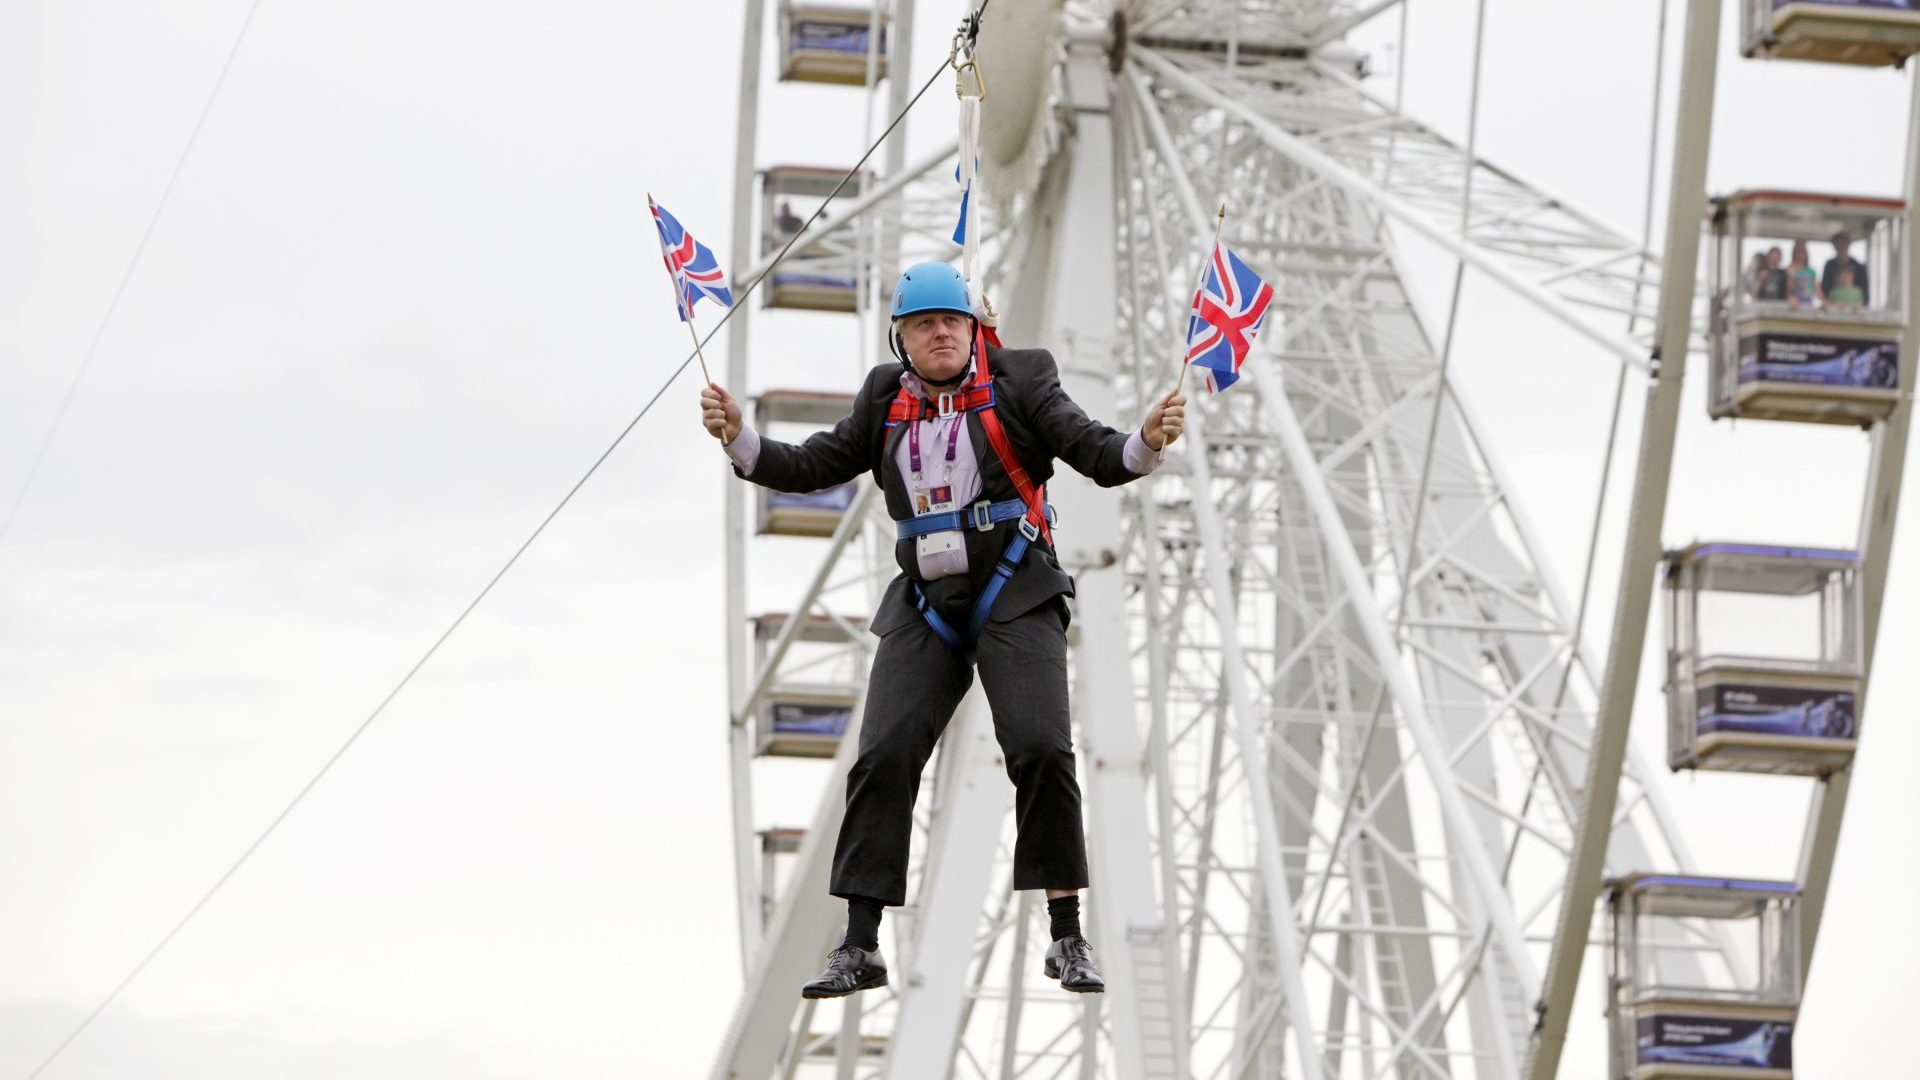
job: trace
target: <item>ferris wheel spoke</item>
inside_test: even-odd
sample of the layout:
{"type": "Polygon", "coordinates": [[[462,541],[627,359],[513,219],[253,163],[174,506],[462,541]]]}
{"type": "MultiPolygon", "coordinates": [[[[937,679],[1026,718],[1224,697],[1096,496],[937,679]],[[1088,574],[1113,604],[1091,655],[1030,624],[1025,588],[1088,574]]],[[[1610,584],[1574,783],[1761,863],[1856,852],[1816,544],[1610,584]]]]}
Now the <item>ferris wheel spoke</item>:
{"type": "MultiPolygon", "coordinates": [[[[1179,60],[1155,53],[1145,57],[1155,71],[1170,71],[1181,85],[1212,96],[1207,104],[1214,107],[1229,99],[1244,112],[1298,125],[1300,146],[1315,145],[1328,159],[1346,161],[1346,167],[1376,179],[1392,177],[1392,188],[1381,188],[1382,197],[1401,200],[1414,214],[1411,221],[1436,233],[1449,233],[1468,184],[1458,147],[1436,133],[1397,116],[1392,139],[1377,144],[1365,128],[1342,138],[1337,132],[1358,122],[1349,119],[1332,125],[1300,113],[1293,94],[1247,76],[1230,77],[1203,66],[1180,67],[1179,60]]],[[[1643,247],[1600,225],[1597,219],[1570,209],[1565,198],[1524,187],[1505,171],[1477,160],[1471,180],[1474,204],[1483,209],[1469,221],[1467,252],[1486,246],[1508,257],[1523,255],[1553,279],[1538,288],[1522,287],[1522,294],[1543,303],[1550,294],[1572,299],[1596,288],[1612,289],[1608,276],[1569,268],[1577,252],[1626,248],[1644,256],[1643,247]]],[[[1647,298],[1659,276],[1659,262],[1648,255],[1625,289],[1631,295],[1638,284],[1647,298]]],[[[1367,103],[1376,116],[1394,116],[1388,108],[1352,85],[1351,100],[1367,103]]],[[[1319,65],[1330,83],[1341,83],[1344,77],[1319,65]]],[[[1512,283],[1518,288],[1526,278],[1517,276],[1512,283]]]]}

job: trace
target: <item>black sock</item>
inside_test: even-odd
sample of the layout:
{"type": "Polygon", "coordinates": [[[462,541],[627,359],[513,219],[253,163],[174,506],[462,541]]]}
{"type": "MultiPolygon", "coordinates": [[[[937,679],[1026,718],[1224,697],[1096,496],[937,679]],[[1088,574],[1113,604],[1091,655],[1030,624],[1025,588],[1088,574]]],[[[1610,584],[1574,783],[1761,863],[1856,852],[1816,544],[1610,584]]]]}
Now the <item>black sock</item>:
{"type": "Polygon", "coordinates": [[[880,900],[864,897],[849,897],[848,902],[849,917],[845,940],[848,944],[871,952],[878,949],[878,931],[882,916],[883,904],[880,900]]]}
{"type": "Polygon", "coordinates": [[[1079,919],[1080,908],[1078,894],[1048,899],[1047,908],[1051,923],[1051,935],[1054,940],[1082,935],[1079,919]]]}

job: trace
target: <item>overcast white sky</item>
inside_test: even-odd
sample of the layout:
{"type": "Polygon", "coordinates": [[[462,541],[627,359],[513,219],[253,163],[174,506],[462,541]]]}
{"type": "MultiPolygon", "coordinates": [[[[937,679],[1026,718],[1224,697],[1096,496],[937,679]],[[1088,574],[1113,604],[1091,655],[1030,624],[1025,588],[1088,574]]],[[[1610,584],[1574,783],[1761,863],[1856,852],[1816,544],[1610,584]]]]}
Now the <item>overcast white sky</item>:
{"type": "MultiPolygon", "coordinates": [[[[0,1065],[19,1076],[163,933],[403,673],[685,355],[643,206],[648,189],[725,256],[740,6],[580,0],[305,4],[267,0],[0,560],[0,1065]]],[[[719,471],[684,378],[476,615],[252,864],[49,1075],[55,1077],[682,1077],[704,1071],[737,989],[724,772],[719,471]]],[[[0,498],[10,500],[92,337],[250,1],[0,0],[0,498]]],[[[1916,693],[1912,569],[1920,560],[1911,513],[1895,562],[1866,744],[1797,1050],[1806,1076],[1886,1075],[1893,1035],[1911,1022],[1920,949],[1913,932],[1920,739],[1902,713],[1916,693]]],[[[1573,5],[1491,0],[1482,144],[1492,158],[1637,233],[1655,0],[1573,5]]],[[[1460,377],[1570,589],[1577,587],[1611,371],[1604,358],[1471,280],[1458,344],[1460,377]]],[[[1713,186],[1792,186],[1891,194],[1899,186],[1906,76],[1739,62],[1728,55],[1719,102],[1713,186]]],[[[1866,444],[1857,433],[1706,424],[1694,376],[1666,535],[1852,543],[1866,444]]],[[[1723,872],[1790,874],[1807,785],[1713,776],[1670,784],[1696,854],[1723,872]]],[[[1425,120],[1460,130],[1471,3],[1415,0],[1408,103],[1425,120]]],[[[833,165],[859,152],[863,122],[845,92],[781,89],[759,158],[833,165]]],[[[858,340],[830,317],[796,317],[758,339],[756,384],[845,379],[858,340]]],[[[922,73],[960,6],[923,2],[922,73]]],[[[1422,301],[1439,306],[1449,268],[1413,251],[1422,301]]],[[[1658,696],[1650,674],[1635,735],[1659,757],[1658,696]]],[[[916,146],[942,138],[951,119],[938,113],[914,132],[916,146]]],[[[1590,1056],[1563,1075],[1600,1077],[1590,1056]]]]}

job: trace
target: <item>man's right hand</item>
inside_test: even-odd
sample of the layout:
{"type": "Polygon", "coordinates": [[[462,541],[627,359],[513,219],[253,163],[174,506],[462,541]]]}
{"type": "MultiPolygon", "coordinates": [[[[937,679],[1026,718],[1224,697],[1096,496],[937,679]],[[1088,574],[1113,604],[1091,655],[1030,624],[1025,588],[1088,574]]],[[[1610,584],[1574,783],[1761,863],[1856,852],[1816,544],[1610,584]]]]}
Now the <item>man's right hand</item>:
{"type": "Polygon", "coordinates": [[[710,383],[701,393],[702,421],[707,430],[724,444],[730,443],[739,435],[742,424],[742,413],[738,402],[716,383],[710,383]]]}

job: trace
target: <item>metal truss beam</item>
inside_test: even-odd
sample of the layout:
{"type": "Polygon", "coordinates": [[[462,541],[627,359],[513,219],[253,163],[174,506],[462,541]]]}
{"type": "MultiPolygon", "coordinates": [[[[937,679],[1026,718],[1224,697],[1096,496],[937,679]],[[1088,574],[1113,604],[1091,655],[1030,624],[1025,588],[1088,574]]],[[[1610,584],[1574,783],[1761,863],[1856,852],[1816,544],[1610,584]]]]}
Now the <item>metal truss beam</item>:
{"type": "MultiPolygon", "coordinates": [[[[744,0],[740,94],[736,130],[731,265],[744,266],[750,255],[753,217],[752,202],[765,0],[744,0]]],[[[755,834],[751,780],[752,747],[749,732],[735,724],[729,734],[730,811],[732,815],[737,916],[743,974],[750,971],[760,940],[762,914],[753,840],[755,834]]],[[[739,716],[746,691],[749,648],[746,642],[746,493],[735,487],[730,468],[720,461],[714,465],[723,482],[723,540],[726,556],[724,611],[728,664],[728,717],[739,716]]],[[[744,307],[734,315],[729,331],[726,375],[729,385],[738,391],[746,386],[750,312],[744,307]]]]}
{"type": "MultiPolygon", "coordinates": [[[[1398,647],[1380,615],[1380,605],[1364,603],[1351,605],[1376,662],[1399,708],[1402,722],[1411,733],[1434,776],[1435,789],[1456,842],[1455,854],[1462,860],[1495,929],[1496,939],[1508,950],[1529,984],[1536,983],[1524,942],[1506,904],[1505,892],[1471,823],[1470,812],[1461,795],[1441,743],[1428,721],[1425,705],[1401,664],[1398,647]]],[[[1254,377],[1258,403],[1269,428],[1278,438],[1321,531],[1323,547],[1351,595],[1366,598],[1374,594],[1319,463],[1285,394],[1267,390],[1257,372],[1254,377]]],[[[1183,199],[1191,227],[1198,233],[1206,231],[1206,220],[1188,184],[1183,199]]],[[[1148,64],[1176,81],[1190,78],[1165,61],[1148,56],[1148,64]]],[[[1238,111],[1233,103],[1200,86],[1199,91],[1217,107],[1238,111]]],[[[1258,131],[1265,122],[1240,110],[1240,116],[1258,131]]]]}
{"type": "Polygon", "coordinates": [[[1516,272],[1503,262],[1443,226],[1305,139],[1287,132],[1258,112],[1149,49],[1139,52],[1140,60],[1170,85],[1198,100],[1233,115],[1280,154],[1329,179],[1376,206],[1397,221],[1454,254],[1562,324],[1633,367],[1645,368],[1648,364],[1642,350],[1612,332],[1594,326],[1571,309],[1565,300],[1516,272]]]}
{"type": "MultiPolygon", "coordinates": [[[[1380,256],[1381,243],[1363,231],[1337,243],[1321,230],[1342,228],[1324,202],[1337,188],[1324,185],[1313,199],[1301,200],[1301,182],[1291,173],[1269,171],[1259,182],[1223,179],[1239,167],[1270,169],[1245,150],[1240,157],[1208,157],[1215,133],[1178,145],[1154,109],[1156,101],[1142,100],[1143,125],[1161,158],[1178,165],[1163,165],[1164,183],[1183,207],[1174,231],[1191,235],[1199,199],[1184,174],[1196,157],[1223,171],[1222,185],[1253,193],[1236,213],[1262,223],[1258,237],[1243,232],[1232,240],[1242,252],[1258,258],[1278,291],[1316,297],[1347,284],[1341,303],[1317,303],[1287,312],[1282,334],[1265,339],[1284,343],[1287,386],[1311,439],[1348,535],[1356,542],[1369,533],[1394,538],[1392,550],[1361,561],[1369,579],[1380,573],[1379,560],[1399,551],[1417,550],[1422,560],[1405,587],[1420,609],[1441,614],[1413,621],[1402,647],[1430,660],[1445,656],[1451,672],[1428,707],[1452,713],[1480,694],[1471,733],[1447,732],[1449,766],[1464,763],[1478,741],[1495,731],[1509,730],[1534,777],[1529,784],[1499,793],[1483,780],[1465,787],[1476,820],[1497,819],[1513,832],[1514,846],[1489,837],[1487,846],[1498,861],[1510,867],[1520,837],[1529,837],[1536,863],[1552,863],[1555,878],[1563,871],[1572,786],[1558,779],[1584,767],[1586,706],[1561,702],[1553,682],[1586,678],[1568,642],[1574,637],[1566,605],[1551,581],[1537,572],[1537,545],[1474,430],[1461,402],[1448,391],[1445,433],[1434,454],[1436,477],[1428,490],[1434,501],[1416,550],[1408,548],[1408,519],[1414,503],[1409,461],[1417,458],[1428,432],[1407,422],[1381,423],[1383,412],[1422,400],[1433,385],[1429,347],[1409,307],[1379,302],[1398,281],[1393,267],[1357,280],[1352,270],[1380,256]],[[1326,267],[1295,252],[1347,250],[1360,264],[1326,267]],[[1342,477],[1338,466],[1365,456],[1373,480],[1342,477]],[[1494,527],[1500,514],[1524,542],[1518,549],[1494,527]],[[1351,427],[1336,435],[1333,421],[1363,425],[1370,437],[1357,440],[1351,427]],[[1281,205],[1304,216],[1298,220],[1275,212],[1281,205]],[[1547,794],[1537,800],[1531,792],[1544,778],[1547,794]],[[1500,659],[1467,664],[1482,654],[1500,659]],[[1281,194],[1265,198],[1264,184],[1281,194]],[[1303,334],[1312,339],[1297,345],[1291,340],[1303,334]],[[1355,280],[1370,281],[1363,294],[1355,280]]],[[[1377,676],[1378,664],[1366,665],[1371,652],[1358,629],[1320,640],[1336,626],[1328,613],[1348,603],[1348,594],[1298,586],[1275,576],[1263,557],[1235,564],[1246,585],[1271,591],[1281,611],[1313,628],[1303,636],[1289,637],[1283,666],[1259,690],[1279,695],[1285,671],[1310,662],[1324,646],[1338,668],[1358,663],[1377,676]]],[[[1532,986],[1519,978],[1504,948],[1489,946],[1484,957],[1489,967],[1470,988],[1477,1016],[1473,1044],[1478,1054],[1512,1053],[1526,1027],[1532,986]]],[[[1656,803],[1642,791],[1614,821],[1611,858],[1618,865],[1648,865],[1650,852],[1637,836],[1648,823],[1679,859],[1680,842],[1656,803]]],[[[1310,709],[1309,696],[1297,687],[1286,692],[1284,709],[1273,716],[1287,734],[1288,776],[1305,763],[1295,735],[1307,732],[1316,713],[1331,723],[1366,719],[1365,704],[1310,709]]],[[[1267,505],[1244,505],[1228,492],[1263,483],[1257,456],[1248,465],[1213,472],[1213,499],[1240,521],[1258,522],[1267,505]]],[[[1209,439],[1220,452],[1272,455],[1279,446],[1266,423],[1254,437],[1236,411],[1235,426],[1209,439]]],[[[1273,533],[1260,527],[1236,543],[1281,543],[1284,559],[1304,553],[1312,516],[1301,514],[1309,529],[1273,533]]],[[[1398,797],[1399,766],[1356,818],[1360,828],[1379,829],[1383,795],[1398,797]]],[[[1318,784],[1301,784],[1283,800],[1284,823],[1310,812],[1318,784]]],[[[1556,886],[1539,901],[1510,894],[1499,903],[1532,913],[1522,926],[1549,909],[1559,893],[1556,886]]],[[[1174,118],[1185,134],[1207,127],[1219,113],[1189,110],[1174,118]]],[[[1312,829],[1286,847],[1290,867],[1323,836],[1312,829]]],[[[1367,600],[1389,618],[1408,598],[1396,596],[1391,603],[1367,600]]],[[[1261,144],[1229,134],[1221,139],[1242,148],[1261,144]]],[[[1457,908],[1450,917],[1472,924],[1470,912],[1457,908]]],[[[1260,372],[1274,357],[1262,342],[1260,372]]],[[[1165,330],[1180,322],[1176,311],[1159,323],[1165,330]]],[[[1419,876],[1427,871],[1408,859],[1405,872],[1419,876]]],[[[1465,878],[1453,889],[1456,896],[1471,890],[1465,878]]],[[[1409,853],[1422,849],[1410,841],[1397,845],[1409,853]]],[[[1430,991],[1413,998],[1416,1008],[1431,997],[1430,991]]],[[[1221,401],[1251,399],[1243,393],[1221,401]]],[[[1455,930],[1426,932],[1451,937],[1455,930]]],[[[1249,657],[1262,650],[1242,646],[1249,657]]],[[[1483,922],[1467,932],[1483,933],[1483,922]]]]}
{"type": "MultiPolygon", "coordinates": [[[[1904,250],[1909,328],[1904,337],[1897,385],[1905,389],[1894,410],[1873,432],[1866,502],[1860,527],[1863,671],[1871,675],[1891,556],[1912,421],[1913,389],[1920,372],[1920,333],[1912,328],[1920,322],[1920,216],[1920,72],[1912,80],[1905,182],[1909,224],[1904,250]]],[[[1825,905],[1851,781],[1851,768],[1829,776],[1816,790],[1800,858],[1798,880],[1803,890],[1800,905],[1801,987],[1805,987],[1825,905]]],[[[1864,715],[1865,693],[1858,705],[1864,715]]]]}
{"type": "MultiPolygon", "coordinates": [[[[1132,672],[1112,659],[1128,651],[1118,553],[1109,546],[1122,532],[1120,497],[1077,475],[1057,475],[1048,489],[1069,529],[1062,558],[1076,573],[1075,713],[1079,721],[1090,827],[1089,852],[1093,882],[1092,911],[1110,977],[1104,1008],[1114,1065],[1120,1079],[1186,1077],[1188,1034],[1179,1000],[1179,952],[1154,895],[1154,858],[1148,842],[1146,777],[1150,765],[1138,736],[1132,672]]],[[[1059,222],[1054,267],[1044,288],[1020,289],[1023,304],[1045,303],[1040,340],[1056,344],[1063,388],[1085,409],[1125,427],[1114,392],[1117,299],[1112,240],[1116,224],[1111,80],[1103,51],[1075,44],[1066,71],[1067,105],[1071,110],[1071,164],[1058,203],[1038,215],[1059,222]]]]}
{"type": "MultiPolygon", "coordinates": [[[[1499,942],[1529,985],[1537,981],[1525,944],[1506,901],[1506,894],[1473,822],[1445,749],[1427,714],[1427,707],[1401,663],[1399,649],[1377,606],[1362,603],[1352,606],[1396,704],[1402,724],[1412,736],[1429,771],[1454,843],[1453,854],[1460,859],[1499,942]]],[[[1370,585],[1340,521],[1337,509],[1295,413],[1282,394],[1266,392],[1263,386],[1259,398],[1263,413],[1278,434],[1322,529],[1325,546],[1350,594],[1363,597],[1372,594],[1370,585]]]]}
{"type": "MultiPolygon", "coordinates": [[[[1223,527],[1211,500],[1203,497],[1193,504],[1206,556],[1208,584],[1213,593],[1222,648],[1222,672],[1234,717],[1233,726],[1254,815],[1259,879],[1267,894],[1268,929],[1286,999],[1300,1004],[1290,1011],[1290,1022],[1301,1057],[1301,1074],[1304,1080],[1320,1080],[1322,1063],[1307,1009],[1302,956],[1304,944],[1293,921],[1293,900],[1285,878],[1276,804],[1264,765],[1252,696],[1247,689],[1246,665],[1239,646],[1237,603],[1227,569],[1231,561],[1222,537],[1223,527]]],[[[1211,488],[1207,462],[1206,423],[1203,411],[1195,408],[1190,432],[1195,485],[1203,492],[1211,488]]]]}

